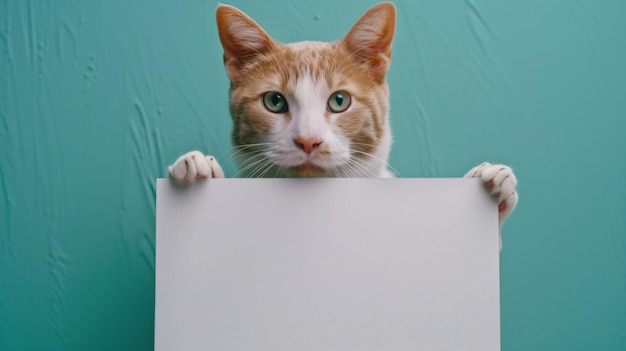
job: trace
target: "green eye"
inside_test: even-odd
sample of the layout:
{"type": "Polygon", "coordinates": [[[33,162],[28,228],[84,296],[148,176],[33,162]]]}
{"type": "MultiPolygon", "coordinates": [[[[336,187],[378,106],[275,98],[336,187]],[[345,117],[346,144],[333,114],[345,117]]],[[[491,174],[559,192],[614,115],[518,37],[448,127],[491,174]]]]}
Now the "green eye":
{"type": "Polygon", "coordinates": [[[288,111],[288,105],[286,100],[284,96],[280,93],[275,91],[264,93],[263,100],[264,105],[268,111],[275,113],[283,113],[288,111]]]}
{"type": "Polygon", "coordinates": [[[330,112],[338,113],[347,110],[350,105],[351,101],[350,95],[345,92],[340,91],[333,93],[330,97],[328,101],[327,107],[330,112]]]}

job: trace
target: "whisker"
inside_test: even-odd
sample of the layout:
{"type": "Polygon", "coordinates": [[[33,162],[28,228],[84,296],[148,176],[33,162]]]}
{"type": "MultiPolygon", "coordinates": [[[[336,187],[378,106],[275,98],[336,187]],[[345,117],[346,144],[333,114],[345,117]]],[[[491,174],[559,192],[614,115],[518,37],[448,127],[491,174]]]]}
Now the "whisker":
{"type": "Polygon", "coordinates": [[[268,169],[265,168],[271,167],[273,163],[270,159],[269,157],[266,157],[262,159],[263,162],[254,169],[255,170],[251,172],[246,176],[249,178],[260,178],[263,173],[268,169]],[[260,174],[257,176],[255,175],[260,174]]]}
{"type": "Polygon", "coordinates": [[[272,164],[266,159],[264,159],[262,163],[256,167],[255,168],[254,170],[247,175],[247,178],[258,178],[260,177],[256,175],[258,174],[261,174],[265,168],[268,164],[272,164]]]}
{"type": "Polygon", "coordinates": [[[264,150],[254,150],[250,151],[241,151],[233,154],[232,157],[233,158],[238,161],[241,157],[243,159],[242,163],[246,161],[248,159],[260,155],[264,154],[264,150]]]}
{"type": "Polygon", "coordinates": [[[259,154],[261,155],[256,155],[255,157],[261,156],[261,158],[253,162],[248,163],[246,166],[241,168],[233,177],[233,178],[237,178],[238,177],[249,169],[256,166],[256,165],[269,159],[270,158],[263,154],[259,154]]]}
{"type": "Polygon", "coordinates": [[[278,178],[279,173],[281,169],[280,165],[279,167],[278,165],[276,168],[276,171],[273,177],[274,178],[278,178]]]}
{"type": "Polygon", "coordinates": [[[222,158],[225,153],[229,152],[231,153],[227,160],[229,160],[241,153],[246,152],[246,150],[250,149],[259,148],[258,150],[252,150],[248,152],[262,152],[263,150],[264,149],[258,147],[267,146],[271,146],[271,144],[269,143],[258,143],[254,144],[244,144],[232,147],[221,155],[222,158]]]}
{"type": "MultiPolygon", "coordinates": [[[[356,153],[362,154],[375,159],[381,162],[382,163],[394,173],[398,176],[402,177],[399,171],[392,166],[387,162],[373,155],[373,154],[358,150],[352,148],[351,152],[356,153]]],[[[351,142],[352,145],[356,145],[368,147],[372,148],[376,148],[377,146],[373,144],[365,143],[351,142]]]]}
{"type": "Polygon", "coordinates": [[[358,177],[358,173],[356,171],[355,167],[349,162],[339,167],[343,174],[343,177],[348,178],[356,178],[358,177]]]}
{"type": "Polygon", "coordinates": [[[360,160],[356,158],[350,158],[349,161],[350,164],[361,169],[361,170],[365,172],[364,176],[369,177],[376,178],[377,176],[369,167],[360,160]]]}
{"type": "Polygon", "coordinates": [[[349,167],[352,171],[352,177],[355,178],[362,178],[367,177],[366,173],[365,176],[362,171],[363,169],[358,163],[354,162],[351,162],[349,163],[350,167],[349,167]]]}
{"type": "Polygon", "coordinates": [[[268,167],[257,177],[260,178],[265,178],[265,176],[270,169],[275,166],[275,163],[270,161],[268,163],[268,167]]]}
{"type": "Polygon", "coordinates": [[[400,173],[395,168],[385,161],[379,158],[372,154],[354,149],[349,152],[359,154],[372,158],[378,161],[388,168],[393,172],[399,176],[402,177],[400,173]]]}
{"type": "Polygon", "coordinates": [[[346,178],[355,178],[356,176],[355,170],[353,166],[352,165],[348,163],[342,167],[342,169],[344,173],[346,178]]]}
{"type": "Polygon", "coordinates": [[[341,167],[342,167],[341,165],[335,167],[330,170],[330,176],[334,178],[341,178],[345,177],[341,174],[341,167]]]}
{"type": "Polygon", "coordinates": [[[263,143],[243,144],[231,147],[231,149],[244,149],[252,147],[273,145],[271,143],[267,142],[263,143]]]}

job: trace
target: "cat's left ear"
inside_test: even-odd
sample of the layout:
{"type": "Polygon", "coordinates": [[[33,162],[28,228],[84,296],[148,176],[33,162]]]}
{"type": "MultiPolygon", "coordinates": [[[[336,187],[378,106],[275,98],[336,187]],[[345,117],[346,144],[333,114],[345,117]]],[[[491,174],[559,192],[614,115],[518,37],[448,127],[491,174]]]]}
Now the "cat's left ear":
{"type": "Polygon", "coordinates": [[[396,7],[390,2],[383,2],[373,7],[364,14],[341,41],[341,44],[347,49],[348,53],[357,57],[363,62],[369,65],[373,72],[383,77],[388,69],[391,61],[391,49],[393,38],[395,33],[396,15],[396,7]]]}
{"type": "Polygon", "coordinates": [[[232,6],[220,4],[217,8],[216,15],[219,37],[224,50],[224,62],[229,76],[233,81],[239,78],[242,69],[247,62],[254,60],[257,56],[262,55],[273,49],[277,44],[253,19],[240,10],[232,6]]]}

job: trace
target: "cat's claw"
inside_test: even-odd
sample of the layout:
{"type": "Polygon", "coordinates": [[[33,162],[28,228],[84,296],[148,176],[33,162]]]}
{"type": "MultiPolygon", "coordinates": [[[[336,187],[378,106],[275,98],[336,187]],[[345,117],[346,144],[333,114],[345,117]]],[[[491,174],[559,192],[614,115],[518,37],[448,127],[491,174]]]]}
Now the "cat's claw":
{"type": "Polygon", "coordinates": [[[221,167],[213,156],[206,156],[202,153],[198,151],[192,151],[183,155],[176,160],[174,164],[168,167],[168,171],[169,177],[180,183],[191,183],[200,178],[224,178],[224,173],[221,167]]]}
{"type": "Polygon", "coordinates": [[[499,218],[501,224],[514,209],[518,201],[518,195],[516,191],[517,181],[512,169],[508,166],[496,164],[495,165],[485,162],[470,170],[464,177],[478,178],[482,180],[491,193],[498,200],[499,218]]]}

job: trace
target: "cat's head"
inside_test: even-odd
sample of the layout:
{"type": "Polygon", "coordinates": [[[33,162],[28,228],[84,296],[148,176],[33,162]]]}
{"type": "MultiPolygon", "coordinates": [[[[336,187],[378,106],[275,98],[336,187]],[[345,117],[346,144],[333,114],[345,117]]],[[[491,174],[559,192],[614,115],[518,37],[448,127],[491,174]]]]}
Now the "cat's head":
{"type": "Polygon", "coordinates": [[[312,177],[322,176],[351,177],[378,177],[385,174],[391,139],[388,121],[388,90],[386,75],[391,59],[391,46],[394,33],[396,12],[393,3],[381,3],[371,9],[361,17],[343,39],[332,43],[318,42],[279,43],[272,39],[255,21],[233,6],[221,5],[217,8],[217,20],[219,35],[224,51],[225,68],[231,81],[230,98],[230,109],[234,124],[232,137],[235,148],[235,157],[240,166],[240,174],[251,177],[266,176],[289,176],[312,177]]]}

